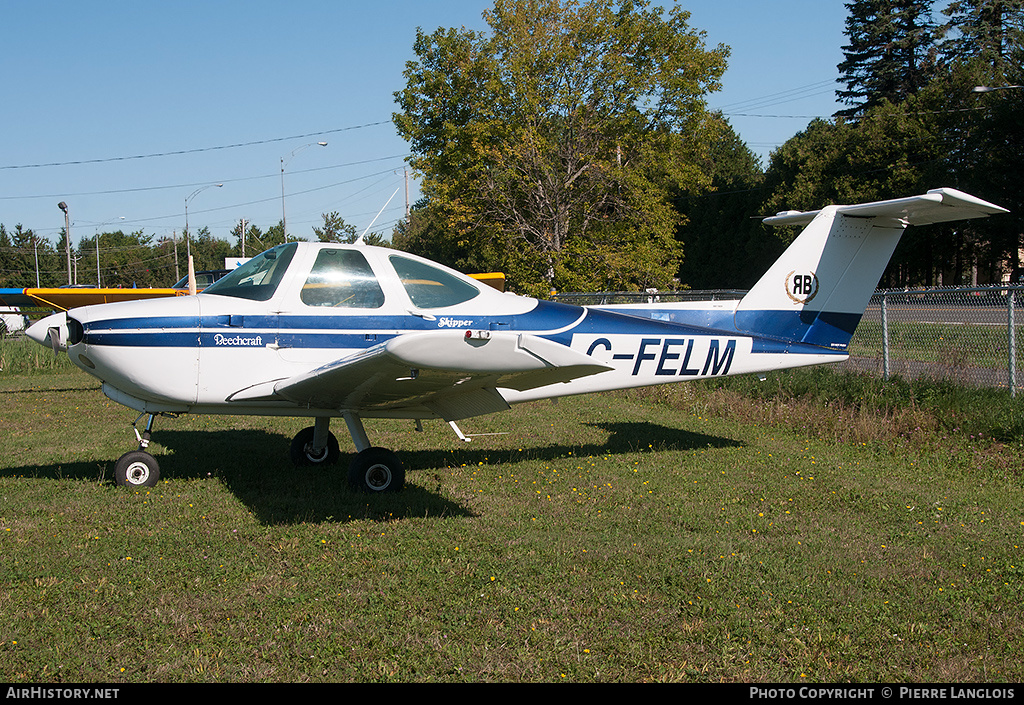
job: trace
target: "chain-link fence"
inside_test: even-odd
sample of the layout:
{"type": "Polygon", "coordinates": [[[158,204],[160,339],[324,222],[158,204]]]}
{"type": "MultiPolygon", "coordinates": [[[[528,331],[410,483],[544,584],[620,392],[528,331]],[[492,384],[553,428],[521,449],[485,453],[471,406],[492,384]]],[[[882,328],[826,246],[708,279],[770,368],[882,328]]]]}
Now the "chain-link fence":
{"type": "Polygon", "coordinates": [[[951,381],[960,384],[1007,388],[1015,395],[1020,385],[1017,373],[1019,365],[1018,328],[1024,321],[1024,286],[934,288],[911,290],[879,290],[873,296],[850,344],[851,359],[844,366],[877,373],[887,379],[893,376],[951,381]]]}
{"type": "MultiPolygon", "coordinates": [[[[877,374],[888,380],[892,376],[949,381],[960,384],[1006,388],[1015,396],[1020,386],[1017,371],[1019,367],[1018,326],[1024,325],[1024,285],[986,287],[959,287],[906,290],[879,290],[874,294],[850,344],[850,358],[839,367],[877,374]]],[[[604,292],[584,294],[559,294],[555,300],[578,305],[602,305],[617,303],[651,303],[694,300],[737,299],[746,292],[734,290],[657,292],[638,293],[604,292]]]]}

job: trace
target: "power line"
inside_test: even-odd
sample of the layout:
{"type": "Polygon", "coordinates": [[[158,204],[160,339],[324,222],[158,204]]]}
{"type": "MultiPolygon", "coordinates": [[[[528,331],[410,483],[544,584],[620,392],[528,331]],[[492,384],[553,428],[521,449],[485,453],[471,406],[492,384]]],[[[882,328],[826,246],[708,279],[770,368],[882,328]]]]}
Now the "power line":
{"type": "MultiPolygon", "coordinates": [[[[345,180],[289,193],[288,196],[294,196],[317,192],[350,184],[384,175],[394,174],[394,168],[359,176],[345,180]]],[[[279,200],[279,194],[269,197],[190,211],[199,214],[227,211],[243,208],[279,200]]],[[[181,213],[171,213],[163,215],[135,218],[120,221],[120,225],[125,226],[140,225],[179,218],[181,213]]],[[[33,232],[45,238],[49,232],[57,233],[64,228],[32,228],[33,232]]],[[[329,167],[322,167],[306,171],[319,171],[329,167]]],[[[366,160],[370,162],[381,160],[366,160]]],[[[366,189],[361,189],[358,193],[366,189]]]]}
{"type": "Polygon", "coordinates": [[[148,154],[72,161],[17,165],[0,165],[0,170],[12,170],[102,163],[135,160],[206,152],[282,142],[297,139],[305,139],[358,129],[390,124],[389,120],[305,134],[209,147],[197,148],[148,154]]]}
{"type": "Polygon", "coordinates": [[[822,89],[828,86],[834,86],[835,80],[827,80],[753,98],[716,107],[723,112],[729,112],[739,110],[750,111],[772,106],[782,103],[790,102],[831,92],[822,89]]]}
{"type": "MultiPolygon", "coordinates": [[[[207,180],[202,182],[164,185],[82,192],[62,192],[50,194],[16,195],[0,196],[0,201],[59,198],[136,193],[165,190],[191,188],[216,181],[220,183],[235,183],[280,177],[278,172],[268,174],[230,179],[223,179],[207,180]]],[[[379,158],[358,161],[322,167],[318,167],[291,171],[292,175],[356,166],[408,157],[408,153],[379,158]]]]}

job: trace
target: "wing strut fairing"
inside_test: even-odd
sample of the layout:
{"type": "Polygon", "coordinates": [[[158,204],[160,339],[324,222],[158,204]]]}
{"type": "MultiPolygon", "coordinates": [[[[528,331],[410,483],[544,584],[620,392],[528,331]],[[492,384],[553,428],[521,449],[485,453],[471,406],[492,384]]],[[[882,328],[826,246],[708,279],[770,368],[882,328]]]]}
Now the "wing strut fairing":
{"type": "Polygon", "coordinates": [[[559,383],[609,370],[609,366],[595,362],[591,357],[541,337],[507,332],[455,330],[411,334],[394,338],[350,357],[329,364],[293,378],[277,382],[273,386],[274,394],[295,403],[320,408],[372,411],[426,408],[448,422],[505,409],[509,406],[496,388],[523,390],[559,383]]]}

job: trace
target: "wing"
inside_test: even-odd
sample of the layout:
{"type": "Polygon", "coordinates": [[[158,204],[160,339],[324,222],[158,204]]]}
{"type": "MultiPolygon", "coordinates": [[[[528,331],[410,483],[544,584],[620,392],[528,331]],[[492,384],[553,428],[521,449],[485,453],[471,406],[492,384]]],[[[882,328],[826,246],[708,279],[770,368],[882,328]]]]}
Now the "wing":
{"type": "Polygon", "coordinates": [[[0,299],[5,305],[16,306],[51,308],[65,311],[82,306],[120,301],[170,297],[184,295],[189,292],[173,289],[141,288],[127,288],[123,289],[109,288],[26,288],[24,289],[0,289],[0,299]]]}
{"type": "Polygon", "coordinates": [[[532,335],[490,331],[447,330],[402,335],[353,355],[292,378],[256,386],[233,395],[231,401],[275,398],[314,408],[358,411],[365,414],[384,413],[391,415],[435,415],[450,421],[507,409],[509,405],[497,390],[501,388],[525,390],[599,373],[611,368],[563,345],[532,335]]]}

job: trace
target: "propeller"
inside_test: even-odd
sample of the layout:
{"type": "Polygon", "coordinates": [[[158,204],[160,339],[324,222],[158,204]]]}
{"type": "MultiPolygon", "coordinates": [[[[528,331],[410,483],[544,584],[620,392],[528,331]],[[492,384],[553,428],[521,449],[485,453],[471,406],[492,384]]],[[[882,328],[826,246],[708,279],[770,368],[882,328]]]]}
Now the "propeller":
{"type": "Polygon", "coordinates": [[[56,327],[50,327],[47,331],[47,336],[51,347],[55,355],[56,356],[61,348],[60,329],[56,327]]]}

